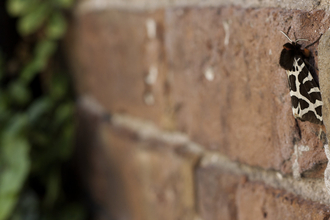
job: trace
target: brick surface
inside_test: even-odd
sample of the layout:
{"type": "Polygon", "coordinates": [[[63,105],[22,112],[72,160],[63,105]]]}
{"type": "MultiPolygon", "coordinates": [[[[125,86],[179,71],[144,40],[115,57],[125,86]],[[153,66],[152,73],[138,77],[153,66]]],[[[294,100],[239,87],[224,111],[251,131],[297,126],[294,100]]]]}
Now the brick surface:
{"type": "MultiPolygon", "coordinates": [[[[219,8],[177,8],[140,13],[127,11],[117,11],[111,10],[80,15],[73,21],[73,27],[66,40],[72,67],[74,71],[79,94],[89,94],[96,98],[108,111],[126,113],[153,121],[162,128],[178,130],[188,134],[192,140],[203,145],[207,150],[215,150],[227,155],[232,159],[254,166],[279,170],[285,174],[291,173],[294,166],[296,174],[314,170],[318,171],[327,160],[323,151],[324,135],[321,135],[322,127],[305,122],[296,123],[292,115],[286,72],[277,65],[282,45],[288,41],[279,31],[292,26],[291,37],[296,33],[298,37],[314,40],[329,27],[328,15],[323,11],[313,11],[309,12],[274,9],[244,9],[236,7],[219,8]],[[154,36],[147,27],[150,20],[155,23],[156,31],[154,36]],[[158,74],[156,80],[150,82],[150,72],[154,72],[156,67],[158,74]]],[[[314,64],[313,58],[309,61],[314,64]]]]}
{"type": "Polygon", "coordinates": [[[82,186],[90,203],[89,208],[93,215],[94,219],[100,220],[111,219],[130,219],[132,213],[131,212],[125,190],[123,187],[123,180],[122,175],[117,165],[111,160],[109,160],[108,152],[106,143],[102,139],[101,127],[103,123],[101,116],[95,112],[90,111],[83,106],[79,105],[77,109],[77,131],[75,152],[73,153],[74,159],[73,158],[75,169],[82,186]]]}
{"type": "Polygon", "coordinates": [[[273,220],[288,219],[328,219],[330,216],[330,207],[306,200],[300,198],[283,190],[276,189],[268,187],[261,183],[253,182],[248,181],[245,177],[234,175],[220,169],[210,167],[197,169],[197,190],[198,206],[201,217],[206,220],[216,219],[227,220],[250,220],[269,219],[273,220]]]}
{"type": "Polygon", "coordinates": [[[267,0],[251,0],[247,1],[243,0],[182,0],[156,0],[158,1],[150,0],[87,0],[77,0],[81,3],[79,9],[81,13],[88,11],[103,10],[106,8],[115,8],[125,10],[153,10],[158,8],[171,7],[192,7],[197,5],[206,7],[207,6],[217,7],[235,5],[247,8],[277,8],[296,9],[309,11],[317,9],[328,9],[328,5],[327,2],[313,0],[299,1],[295,1],[291,0],[287,1],[267,0]]]}
{"type": "Polygon", "coordinates": [[[168,144],[155,140],[141,140],[134,131],[125,128],[115,127],[103,120],[101,116],[91,112],[84,107],[80,107],[79,114],[79,141],[77,145],[80,150],[77,154],[77,158],[80,162],[79,168],[87,189],[89,189],[91,196],[90,196],[97,205],[96,212],[100,219],[121,219],[150,220],[157,219],[161,220],[176,219],[185,219],[190,220],[195,218],[195,211],[194,182],[193,170],[195,158],[181,151],[178,146],[168,144]]]}
{"type": "Polygon", "coordinates": [[[238,219],[241,220],[275,219],[281,220],[284,219],[309,219],[313,220],[326,219],[330,219],[330,207],[302,199],[284,191],[266,187],[260,183],[254,183],[248,182],[239,186],[236,197],[236,201],[238,212],[238,219]]]}
{"type": "MultiPolygon", "coordinates": [[[[330,55],[330,31],[328,28],[327,32],[325,32],[320,41],[319,51],[320,57],[319,63],[320,77],[320,88],[322,93],[323,103],[324,103],[323,108],[323,118],[325,126],[329,129],[330,127],[330,88],[330,82],[329,78],[330,68],[329,59],[328,59],[330,55]]],[[[328,132],[328,134],[328,140],[330,137],[328,132]]]]}
{"type": "Polygon", "coordinates": [[[108,131],[108,137],[111,157],[120,168],[123,176],[127,195],[131,210],[133,210],[132,219],[150,220],[155,219],[193,219],[195,214],[194,188],[193,166],[192,161],[188,158],[184,158],[172,151],[173,147],[157,141],[145,142],[139,141],[133,136],[128,138],[123,135],[123,131],[115,131],[110,128],[108,131]]]}
{"type": "Polygon", "coordinates": [[[204,220],[237,220],[237,208],[235,203],[236,199],[236,192],[240,181],[240,177],[235,175],[230,174],[225,172],[222,172],[215,168],[210,168],[206,169],[205,168],[201,169],[198,169],[196,173],[197,189],[198,207],[200,216],[204,220]]]}
{"type": "Polygon", "coordinates": [[[288,41],[280,32],[292,26],[291,36],[295,33],[300,37],[314,40],[329,27],[328,15],[321,11],[306,12],[296,11],[285,11],[277,9],[243,9],[230,7],[226,8],[212,9],[208,8],[167,10],[166,19],[168,30],[166,37],[166,48],[169,66],[171,97],[177,109],[176,113],[178,128],[187,133],[196,141],[213,150],[217,150],[228,155],[233,159],[252,165],[277,169],[285,173],[291,172],[292,164],[298,154],[299,173],[326,161],[322,148],[323,144],[319,137],[321,127],[307,122],[298,122],[298,128],[292,114],[287,78],[285,71],[279,67],[278,60],[282,45],[288,41]],[[308,151],[294,153],[294,144],[300,149],[308,145],[308,151]],[[210,73],[213,69],[213,80],[208,80],[206,76],[210,73]]]}
{"type": "Polygon", "coordinates": [[[91,95],[104,107],[110,112],[125,113],[146,118],[164,126],[168,124],[165,116],[167,111],[166,101],[166,85],[164,82],[165,73],[163,45],[163,15],[162,11],[150,13],[122,12],[112,10],[96,13],[91,13],[76,17],[72,22],[66,38],[67,52],[74,75],[77,89],[80,95],[85,94],[91,95]],[[146,83],[146,79],[150,71],[156,72],[157,76],[151,83],[146,83]],[[147,25],[149,20],[149,32],[153,32],[148,34],[147,25]]]}
{"type": "MultiPolygon", "coordinates": [[[[203,7],[172,7],[154,10],[117,10],[108,5],[101,11],[100,5],[114,1],[99,1],[87,0],[80,8],[71,23],[65,42],[69,62],[74,74],[78,97],[88,97],[97,100],[77,107],[78,122],[76,164],[82,183],[92,200],[95,219],[134,219],[138,220],[159,219],[211,219],[237,220],[280,219],[330,219],[330,208],[289,193],[284,189],[314,200],[326,201],[321,180],[312,179],[323,177],[326,161],[323,146],[326,141],[325,127],[295,120],[292,115],[287,76],[277,63],[282,46],[287,40],[279,31],[285,31],[291,26],[290,38],[295,31],[298,38],[305,38],[314,41],[330,27],[329,14],[321,10],[308,11],[286,10],[277,8],[203,7]],[[116,121],[114,116],[107,121],[102,115],[104,111],[121,117],[116,121]],[[293,174],[294,179],[281,174],[293,174]]],[[[313,54],[308,62],[318,67],[317,44],[310,48],[313,54]]],[[[124,4],[142,2],[137,0],[123,2],[124,4]]],[[[320,62],[327,63],[326,59],[320,62]]]]}

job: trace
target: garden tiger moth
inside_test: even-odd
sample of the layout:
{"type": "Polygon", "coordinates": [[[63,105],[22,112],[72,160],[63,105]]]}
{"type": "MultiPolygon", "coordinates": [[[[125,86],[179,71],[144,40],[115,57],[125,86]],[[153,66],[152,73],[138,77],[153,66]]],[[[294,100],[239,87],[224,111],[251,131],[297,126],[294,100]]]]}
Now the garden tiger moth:
{"type": "Polygon", "coordinates": [[[319,40],[322,35],[314,42],[303,49],[301,49],[301,45],[296,42],[301,41],[308,41],[305,39],[297,39],[293,42],[288,36],[288,35],[281,31],[286,37],[290,42],[283,45],[283,48],[281,52],[279,63],[281,67],[285,69],[288,76],[288,81],[290,89],[290,93],[292,105],[292,111],[295,118],[304,121],[309,121],[316,124],[323,124],[322,113],[322,107],[323,103],[321,97],[321,93],[317,82],[314,78],[311,73],[307,68],[305,59],[310,56],[310,52],[307,48],[315,43],[319,40]]]}

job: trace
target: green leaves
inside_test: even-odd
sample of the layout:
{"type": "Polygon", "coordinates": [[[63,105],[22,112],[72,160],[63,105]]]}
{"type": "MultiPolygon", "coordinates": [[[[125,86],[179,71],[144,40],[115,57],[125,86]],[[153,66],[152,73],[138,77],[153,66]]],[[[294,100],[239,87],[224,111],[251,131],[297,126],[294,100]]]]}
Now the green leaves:
{"type": "Polygon", "coordinates": [[[7,218],[13,209],[19,196],[20,191],[24,183],[29,171],[30,163],[29,157],[28,155],[30,147],[28,141],[24,137],[20,135],[26,126],[26,120],[24,116],[20,115],[13,119],[11,124],[8,130],[1,135],[0,154],[0,168],[1,172],[0,179],[0,219],[3,220],[7,218]]]}
{"type": "Polygon", "coordinates": [[[34,53],[34,57],[23,69],[21,74],[21,78],[25,83],[29,83],[36,75],[39,72],[45,69],[46,66],[50,57],[55,51],[57,47],[57,43],[55,41],[46,39],[48,40],[43,40],[37,43],[34,53]]]}
{"type": "Polygon", "coordinates": [[[12,102],[20,106],[26,105],[31,99],[31,96],[30,91],[26,86],[25,84],[20,81],[15,81],[10,84],[8,90],[9,94],[8,94],[12,102]]]}
{"type": "Polygon", "coordinates": [[[55,41],[48,39],[46,39],[41,41],[36,45],[35,52],[35,59],[38,64],[42,67],[46,64],[46,62],[54,52],[57,46],[57,44],[55,41]]]}
{"type": "Polygon", "coordinates": [[[19,19],[18,24],[18,30],[20,34],[24,36],[27,35],[31,34],[38,30],[45,21],[51,11],[51,9],[47,2],[42,2],[44,3],[40,3],[33,8],[33,10],[27,12],[19,19]]]}
{"type": "MultiPolygon", "coordinates": [[[[58,60],[54,60],[54,55],[57,51],[58,41],[65,35],[67,24],[64,14],[64,9],[68,9],[73,4],[74,0],[6,0],[8,13],[12,16],[17,18],[17,31],[22,37],[22,42],[16,44],[24,47],[21,52],[26,56],[8,57],[6,61],[0,50],[0,220],[12,219],[21,219],[27,216],[26,206],[33,209],[31,213],[38,213],[41,219],[63,219],[80,220],[85,219],[80,204],[66,202],[62,187],[61,166],[70,157],[73,147],[72,142],[75,129],[73,114],[74,114],[74,104],[67,73],[60,66],[58,60]],[[34,191],[29,182],[31,176],[43,188],[44,194],[34,191]],[[14,60],[18,63],[17,68],[8,74],[7,60],[14,60]],[[28,202],[32,199],[34,203],[28,202]]],[[[19,47],[12,50],[22,49],[19,47]]]]}
{"type": "Polygon", "coordinates": [[[47,23],[46,33],[49,38],[55,40],[61,38],[64,34],[66,30],[67,26],[64,16],[60,13],[54,13],[50,18],[48,24],[47,23]]]}
{"type": "Polygon", "coordinates": [[[57,4],[59,7],[64,8],[69,8],[73,5],[74,1],[75,0],[54,0],[53,2],[57,4]]]}
{"type": "Polygon", "coordinates": [[[7,12],[13,16],[20,16],[24,15],[30,11],[38,4],[39,0],[11,0],[7,1],[7,12]]]}
{"type": "Polygon", "coordinates": [[[52,108],[54,103],[53,102],[49,97],[42,97],[42,98],[35,100],[31,105],[27,111],[27,112],[29,123],[33,124],[37,123],[40,119],[40,118],[52,110],[50,109],[52,108]]]}
{"type": "Polygon", "coordinates": [[[44,26],[46,27],[45,31],[49,39],[58,39],[64,35],[66,28],[66,22],[64,17],[60,9],[71,7],[74,1],[72,0],[47,0],[49,1],[41,0],[7,0],[7,9],[10,15],[19,17],[18,25],[18,29],[19,33],[23,36],[29,35],[34,33],[44,26]]]}

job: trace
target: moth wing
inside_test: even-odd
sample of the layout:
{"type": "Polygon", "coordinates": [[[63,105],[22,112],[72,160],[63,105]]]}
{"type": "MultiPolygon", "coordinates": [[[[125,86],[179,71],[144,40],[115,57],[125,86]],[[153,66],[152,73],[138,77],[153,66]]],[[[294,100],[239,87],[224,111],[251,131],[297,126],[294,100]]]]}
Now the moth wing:
{"type": "Polygon", "coordinates": [[[295,57],[294,60],[292,70],[287,71],[290,89],[290,93],[292,104],[292,109],[294,117],[303,121],[309,121],[318,124],[323,124],[322,115],[322,110],[321,110],[323,103],[321,99],[321,94],[318,85],[303,61],[300,57],[295,57]]]}

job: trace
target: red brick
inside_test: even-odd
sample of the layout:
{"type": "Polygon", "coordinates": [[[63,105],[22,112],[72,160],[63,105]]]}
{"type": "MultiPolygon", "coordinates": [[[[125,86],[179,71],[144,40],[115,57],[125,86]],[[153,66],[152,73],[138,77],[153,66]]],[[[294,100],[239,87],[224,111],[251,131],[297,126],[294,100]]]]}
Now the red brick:
{"type": "Polygon", "coordinates": [[[218,150],[234,159],[251,165],[280,170],[285,173],[291,172],[292,162],[293,146],[308,145],[310,150],[299,155],[300,172],[310,169],[315,165],[325,162],[326,158],[322,148],[323,144],[318,137],[321,127],[307,122],[299,122],[302,139],[300,140],[299,133],[291,111],[291,104],[286,74],[284,70],[280,68],[278,61],[282,46],[288,40],[278,31],[287,29],[292,26],[291,36],[295,33],[300,37],[315,40],[330,24],[324,11],[305,12],[297,11],[288,11],[277,9],[245,9],[231,7],[227,8],[198,8],[169,10],[166,14],[166,23],[168,27],[166,38],[166,48],[169,66],[171,97],[178,110],[176,111],[178,129],[189,134],[193,140],[212,150],[218,150]],[[211,67],[214,71],[214,81],[208,81],[204,76],[204,72],[211,67]],[[226,34],[224,23],[228,25],[230,35],[228,45],[225,45],[226,34]]]}
{"type": "Polygon", "coordinates": [[[76,146],[75,151],[73,154],[74,167],[77,173],[80,183],[93,206],[89,209],[93,211],[95,219],[101,220],[106,219],[125,219],[130,218],[131,212],[123,186],[123,179],[116,164],[109,159],[106,143],[101,139],[101,133],[102,117],[98,114],[92,112],[80,105],[77,109],[77,125],[76,146]]]}
{"type": "Polygon", "coordinates": [[[110,216],[114,219],[131,219],[140,220],[157,219],[161,220],[174,219],[190,220],[194,218],[195,214],[194,180],[193,171],[195,160],[193,155],[186,154],[179,149],[185,146],[164,143],[160,141],[151,139],[143,140],[132,130],[112,125],[103,121],[101,115],[96,115],[83,107],[80,107],[80,111],[78,136],[79,141],[78,146],[79,150],[77,159],[80,163],[79,170],[80,168],[87,189],[91,192],[91,196],[98,206],[100,219],[105,218],[110,216]]]}
{"type": "MultiPolygon", "coordinates": [[[[330,71],[329,55],[330,49],[330,44],[329,39],[330,33],[329,28],[324,34],[320,40],[319,49],[319,64],[320,76],[319,74],[320,80],[320,88],[322,93],[323,105],[322,109],[324,124],[329,130],[330,126],[330,104],[329,106],[330,97],[329,92],[330,94],[330,81],[328,80],[330,71]]],[[[328,135],[327,136],[329,140],[330,138],[329,133],[328,131],[328,135]]]]}
{"type": "Polygon", "coordinates": [[[173,151],[174,146],[169,145],[158,141],[140,141],[135,136],[127,137],[124,131],[114,130],[111,128],[107,131],[109,147],[109,159],[113,161],[119,168],[124,180],[124,184],[128,201],[132,211],[132,219],[157,219],[161,220],[174,219],[193,219],[195,214],[194,191],[193,162],[188,158],[183,157],[173,151]]]}
{"type": "Polygon", "coordinates": [[[292,219],[316,220],[323,219],[330,219],[330,207],[306,200],[297,197],[284,191],[267,187],[260,183],[247,182],[247,183],[240,185],[239,189],[237,190],[236,201],[238,212],[237,220],[250,220],[269,219],[273,220],[292,219]]]}
{"type": "Polygon", "coordinates": [[[197,191],[197,197],[198,199],[197,204],[200,216],[204,220],[233,220],[237,219],[236,194],[237,188],[240,181],[240,177],[235,175],[218,170],[214,168],[201,168],[196,171],[197,191]]]}
{"type": "Polygon", "coordinates": [[[294,31],[298,37],[314,40],[330,26],[330,22],[324,11],[316,11],[308,12],[278,9],[246,9],[235,7],[221,7],[219,8],[182,8],[161,10],[154,12],[141,12],[106,10],[102,12],[85,14],[76,17],[66,40],[79,94],[88,94],[96,98],[107,111],[125,113],[153,121],[162,128],[179,130],[188,134],[192,140],[203,145],[207,150],[215,150],[227,155],[232,159],[254,166],[279,170],[286,174],[292,172],[292,164],[295,160],[294,146],[309,146],[309,152],[298,153],[299,173],[318,169],[319,165],[327,161],[322,147],[324,139],[320,141],[320,127],[306,122],[298,122],[300,133],[292,114],[286,72],[278,66],[279,55],[283,44],[288,41],[279,31],[292,26],[291,37],[294,31]],[[154,85],[146,85],[145,80],[149,69],[154,64],[158,67],[159,77],[154,85]],[[157,25],[157,36],[153,39],[147,38],[146,23],[148,18],[154,19],[157,25]],[[146,105],[143,99],[146,94],[152,94],[155,99],[155,104],[151,106],[146,105]],[[209,68],[213,69],[214,78],[211,82],[203,75],[209,68]],[[228,45],[225,45],[226,33],[224,26],[229,26],[228,45]]]}
{"type": "Polygon", "coordinates": [[[319,203],[306,200],[282,190],[270,187],[258,182],[250,182],[247,177],[236,175],[229,173],[224,170],[214,167],[208,167],[204,168],[199,168],[196,173],[198,206],[199,213],[202,219],[207,220],[213,220],[217,219],[226,220],[252,220],[267,219],[271,220],[306,219],[328,219],[330,216],[330,207],[319,203]]]}
{"type": "Polygon", "coordinates": [[[141,13],[125,11],[107,10],[109,11],[90,13],[78,16],[73,20],[66,38],[66,47],[68,56],[75,78],[75,82],[79,95],[83,95],[88,94],[93,96],[107,111],[121,113],[126,113],[152,120],[157,123],[167,127],[167,120],[163,113],[167,112],[166,105],[167,101],[164,96],[166,92],[166,86],[164,82],[165,72],[163,44],[163,11],[158,11],[151,13],[141,13]],[[158,76],[156,82],[152,85],[148,85],[145,81],[151,66],[156,66],[158,69],[158,76]],[[148,19],[153,19],[156,24],[156,34],[155,38],[149,39],[147,33],[146,23],[148,19]],[[155,100],[153,105],[147,105],[143,99],[147,94],[152,94],[155,100]]]}

